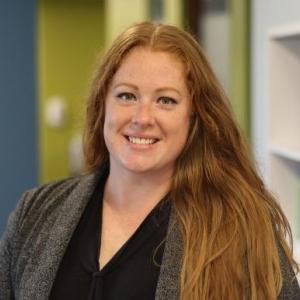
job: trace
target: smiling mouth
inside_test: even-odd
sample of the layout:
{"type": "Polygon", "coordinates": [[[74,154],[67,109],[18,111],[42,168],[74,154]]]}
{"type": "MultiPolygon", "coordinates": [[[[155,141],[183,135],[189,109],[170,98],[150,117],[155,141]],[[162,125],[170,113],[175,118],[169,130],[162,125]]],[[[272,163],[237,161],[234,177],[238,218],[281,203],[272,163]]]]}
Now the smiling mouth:
{"type": "Polygon", "coordinates": [[[147,138],[143,138],[131,136],[125,136],[128,141],[133,144],[144,145],[149,145],[154,144],[159,141],[158,140],[158,139],[147,138]]]}

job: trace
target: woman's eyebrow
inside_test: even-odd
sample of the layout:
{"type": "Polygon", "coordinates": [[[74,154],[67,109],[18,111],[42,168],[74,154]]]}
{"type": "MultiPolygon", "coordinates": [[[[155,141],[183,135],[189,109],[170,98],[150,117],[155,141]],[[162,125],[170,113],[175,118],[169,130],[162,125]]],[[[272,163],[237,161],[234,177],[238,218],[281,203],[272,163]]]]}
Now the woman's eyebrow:
{"type": "MultiPolygon", "coordinates": [[[[155,89],[155,92],[159,92],[170,91],[176,92],[179,96],[183,96],[182,95],[179,90],[173,87],[165,86],[166,87],[162,87],[155,89]]],[[[115,89],[121,86],[127,86],[135,90],[139,90],[139,88],[135,85],[131,83],[125,82],[120,82],[122,83],[118,83],[114,85],[113,84],[113,89],[115,89]]]]}
{"type": "Polygon", "coordinates": [[[124,82],[120,82],[122,83],[118,83],[112,86],[113,88],[114,89],[115,89],[121,86],[127,86],[135,90],[138,90],[138,87],[135,85],[130,83],[124,82]]]}
{"type": "Polygon", "coordinates": [[[173,87],[165,86],[167,87],[162,87],[155,90],[156,92],[171,91],[176,92],[179,96],[183,96],[182,95],[179,90],[173,87]]]}

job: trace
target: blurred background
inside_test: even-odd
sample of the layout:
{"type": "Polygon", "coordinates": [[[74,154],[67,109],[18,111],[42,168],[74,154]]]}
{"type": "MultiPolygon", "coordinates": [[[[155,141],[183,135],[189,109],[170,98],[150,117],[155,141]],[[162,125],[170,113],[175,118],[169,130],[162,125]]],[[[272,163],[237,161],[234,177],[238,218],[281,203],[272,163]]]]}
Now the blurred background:
{"type": "Polygon", "coordinates": [[[16,1],[0,0],[0,235],[3,231],[9,214],[15,206],[23,191],[44,183],[80,173],[82,166],[81,135],[84,119],[85,103],[90,81],[98,59],[118,33],[134,22],[150,19],[179,26],[192,32],[204,49],[230,100],[234,114],[253,151],[258,170],[279,200],[291,223],[296,240],[296,251],[299,252],[300,226],[300,87],[300,0],[263,0],[86,0],[38,0],[16,1]]]}

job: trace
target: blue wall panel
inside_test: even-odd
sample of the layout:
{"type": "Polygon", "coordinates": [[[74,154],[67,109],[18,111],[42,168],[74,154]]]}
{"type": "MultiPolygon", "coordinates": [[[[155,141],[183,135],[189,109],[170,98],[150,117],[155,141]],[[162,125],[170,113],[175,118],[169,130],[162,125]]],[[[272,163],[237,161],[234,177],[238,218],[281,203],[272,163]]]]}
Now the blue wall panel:
{"type": "Polygon", "coordinates": [[[34,0],[0,0],[0,234],[2,234],[6,224],[8,215],[15,206],[23,191],[36,185],[38,180],[37,126],[36,91],[36,67],[35,63],[36,47],[35,35],[36,15],[36,4],[34,0]]]}

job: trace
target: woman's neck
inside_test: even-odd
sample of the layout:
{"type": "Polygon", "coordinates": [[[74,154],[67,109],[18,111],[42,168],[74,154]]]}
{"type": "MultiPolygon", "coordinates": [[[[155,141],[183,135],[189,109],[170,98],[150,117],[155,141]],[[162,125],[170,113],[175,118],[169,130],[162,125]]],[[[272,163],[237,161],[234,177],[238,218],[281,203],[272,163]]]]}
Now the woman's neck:
{"type": "Polygon", "coordinates": [[[104,201],[116,210],[126,212],[149,211],[166,195],[170,188],[171,180],[171,174],[142,174],[126,171],[115,170],[112,167],[105,186],[104,195],[104,201]]]}

